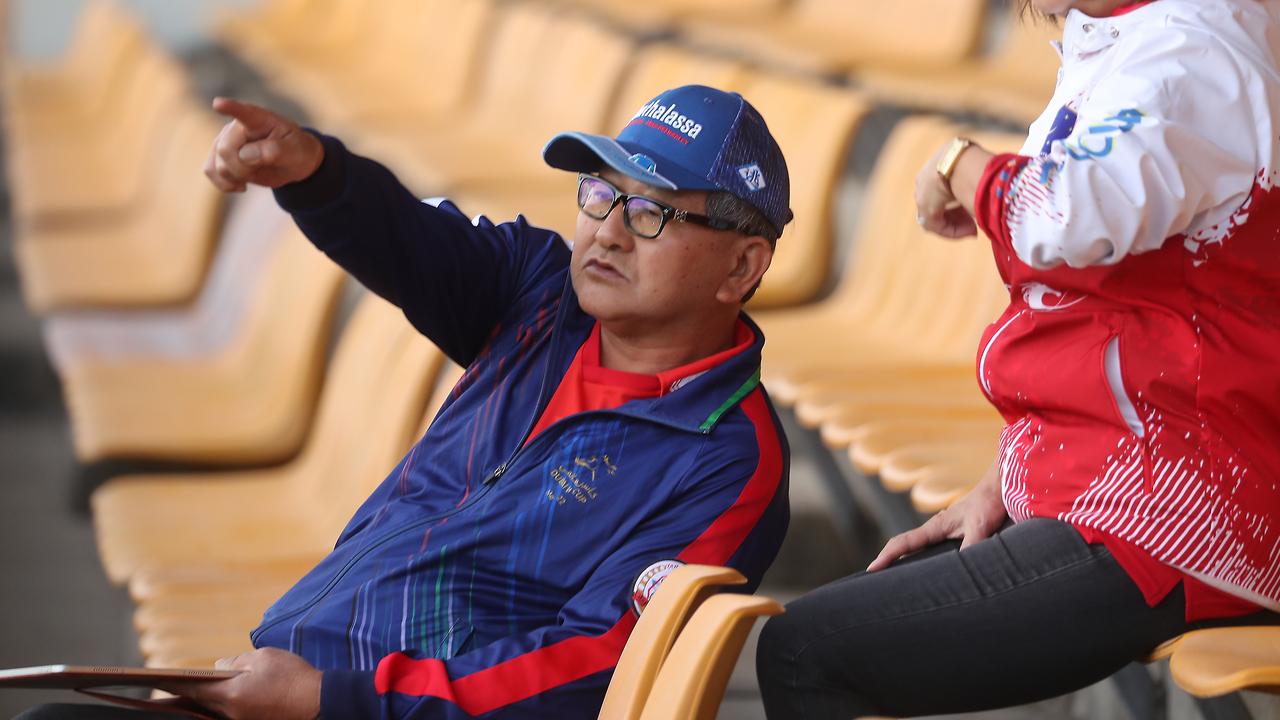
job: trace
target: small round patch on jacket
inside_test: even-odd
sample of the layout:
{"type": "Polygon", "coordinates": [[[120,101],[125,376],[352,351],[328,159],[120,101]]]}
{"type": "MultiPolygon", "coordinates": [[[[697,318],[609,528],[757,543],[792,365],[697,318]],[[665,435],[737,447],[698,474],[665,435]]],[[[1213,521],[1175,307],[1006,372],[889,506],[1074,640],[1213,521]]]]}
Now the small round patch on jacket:
{"type": "Polygon", "coordinates": [[[632,597],[633,608],[638,615],[642,614],[658,588],[670,573],[685,564],[677,560],[664,560],[653,563],[638,576],[633,586],[632,597]]]}

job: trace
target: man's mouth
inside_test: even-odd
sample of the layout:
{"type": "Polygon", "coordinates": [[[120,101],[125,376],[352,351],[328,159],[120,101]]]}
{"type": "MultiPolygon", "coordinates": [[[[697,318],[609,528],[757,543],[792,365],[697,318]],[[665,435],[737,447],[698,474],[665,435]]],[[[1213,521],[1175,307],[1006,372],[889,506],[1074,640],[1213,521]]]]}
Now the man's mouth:
{"type": "Polygon", "coordinates": [[[591,259],[586,262],[583,270],[605,278],[626,279],[624,275],[615,267],[611,264],[602,260],[596,259],[591,259]]]}

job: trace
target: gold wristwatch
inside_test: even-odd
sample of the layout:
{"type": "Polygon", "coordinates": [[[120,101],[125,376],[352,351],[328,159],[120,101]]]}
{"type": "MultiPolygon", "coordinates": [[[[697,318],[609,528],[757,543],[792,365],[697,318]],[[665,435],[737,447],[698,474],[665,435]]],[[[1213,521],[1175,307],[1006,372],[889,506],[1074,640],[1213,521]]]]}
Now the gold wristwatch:
{"type": "Polygon", "coordinates": [[[936,167],[936,171],[946,189],[951,193],[951,179],[961,156],[974,142],[968,138],[958,137],[954,139],[940,158],[936,167]]]}

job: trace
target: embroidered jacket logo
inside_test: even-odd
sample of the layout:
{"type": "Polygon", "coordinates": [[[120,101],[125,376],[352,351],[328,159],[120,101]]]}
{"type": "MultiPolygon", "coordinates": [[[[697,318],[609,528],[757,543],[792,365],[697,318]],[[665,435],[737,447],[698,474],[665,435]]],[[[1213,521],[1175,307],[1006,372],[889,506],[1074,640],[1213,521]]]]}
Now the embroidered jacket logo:
{"type": "Polygon", "coordinates": [[[702,130],[702,126],[693,119],[680,113],[677,109],[676,104],[664,105],[659,104],[655,101],[642,107],[633,118],[649,118],[663,123],[692,139],[696,139],[702,130]]]}

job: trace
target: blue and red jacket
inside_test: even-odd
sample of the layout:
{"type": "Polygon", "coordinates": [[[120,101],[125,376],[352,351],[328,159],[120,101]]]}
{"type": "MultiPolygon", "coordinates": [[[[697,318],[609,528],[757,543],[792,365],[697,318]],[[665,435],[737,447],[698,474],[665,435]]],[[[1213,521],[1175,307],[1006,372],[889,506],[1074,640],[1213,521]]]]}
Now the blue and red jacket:
{"type": "Polygon", "coordinates": [[[412,324],[467,370],[429,429],[352,518],[330,555],[269,608],[252,637],[255,646],[289,649],[323,670],[322,718],[425,718],[498,717],[595,718],[619,654],[637,618],[632,592],[665,560],[735,566],[755,588],[780,547],[788,524],[786,439],[759,380],[761,332],[751,323],[755,343],[671,393],[606,410],[570,415],[524,443],[596,320],[581,310],[568,277],[569,252],[561,236],[518,220],[508,223],[472,222],[452,205],[419,203],[386,169],[325,137],[326,159],[312,178],[277,190],[278,200],[315,244],[372,290],[401,307],[412,324]]]}

